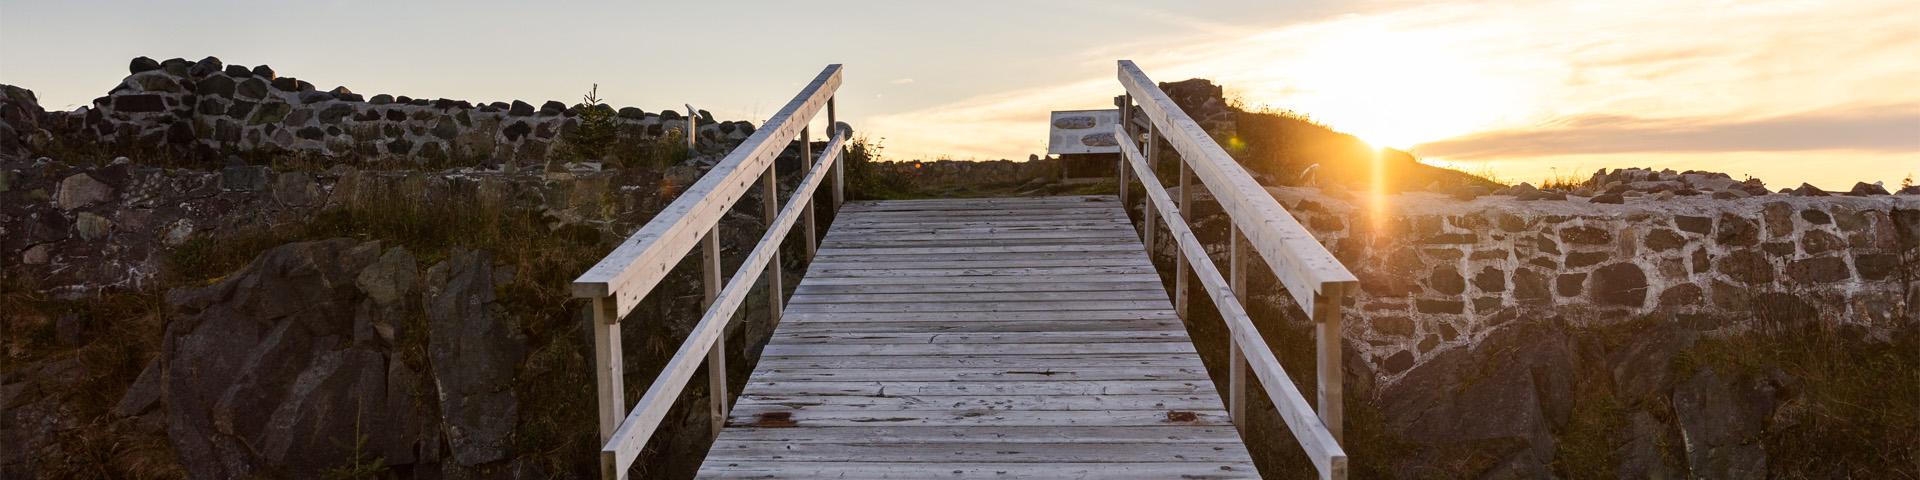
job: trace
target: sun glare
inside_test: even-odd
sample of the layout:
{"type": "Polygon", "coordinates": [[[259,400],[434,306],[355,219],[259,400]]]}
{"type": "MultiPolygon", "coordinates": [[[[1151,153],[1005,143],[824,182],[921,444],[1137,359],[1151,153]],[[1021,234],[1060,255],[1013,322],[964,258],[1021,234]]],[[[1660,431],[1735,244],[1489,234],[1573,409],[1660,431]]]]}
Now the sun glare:
{"type": "Polygon", "coordinates": [[[1326,32],[1301,47],[1305,56],[1270,68],[1267,73],[1283,91],[1273,92],[1248,91],[1248,97],[1268,99],[1269,103],[1297,111],[1311,112],[1315,119],[1337,130],[1354,135],[1377,147],[1407,148],[1415,144],[1465,134],[1515,112],[1517,93],[1504,82],[1477,66],[1482,62],[1453,53],[1447,46],[1470,39],[1445,37],[1448,32],[1434,31],[1408,32],[1373,30],[1326,32]]]}

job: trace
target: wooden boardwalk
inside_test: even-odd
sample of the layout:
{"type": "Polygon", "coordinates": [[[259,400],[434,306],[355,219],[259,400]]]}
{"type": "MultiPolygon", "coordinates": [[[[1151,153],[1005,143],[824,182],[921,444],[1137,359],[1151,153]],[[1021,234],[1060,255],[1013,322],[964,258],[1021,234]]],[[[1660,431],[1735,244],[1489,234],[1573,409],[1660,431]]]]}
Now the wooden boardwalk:
{"type": "Polygon", "coordinates": [[[1136,234],[1113,196],[853,202],[844,204],[699,472],[706,478],[1258,478],[1253,464],[1136,234]]]}

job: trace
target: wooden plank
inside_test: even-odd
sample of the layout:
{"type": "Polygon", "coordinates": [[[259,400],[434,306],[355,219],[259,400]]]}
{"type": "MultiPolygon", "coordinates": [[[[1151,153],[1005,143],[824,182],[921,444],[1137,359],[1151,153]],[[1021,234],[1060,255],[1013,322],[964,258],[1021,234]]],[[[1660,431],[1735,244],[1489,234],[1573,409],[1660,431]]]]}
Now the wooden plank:
{"type": "MultiPolygon", "coordinates": [[[[1240,442],[1239,434],[1231,428],[1185,425],[1128,426],[1122,427],[1094,426],[1057,426],[1035,427],[1011,426],[904,426],[890,425],[856,428],[796,426],[792,428],[747,428],[728,430],[724,442],[837,442],[855,441],[880,444],[916,444],[971,443],[989,440],[1005,445],[1079,443],[1085,444],[1140,443],[1171,444],[1194,443],[1211,444],[1240,442]]],[[[856,401],[872,398],[876,400],[897,400],[909,397],[810,397],[810,399],[856,401]]],[[[1012,402],[1020,401],[1018,396],[977,397],[943,397],[927,396],[914,398],[949,399],[982,398],[1008,399],[1012,402]]],[[[1046,399],[1091,398],[1131,398],[1152,399],[1164,397],[1144,396],[1100,397],[1070,397],[1050,396],[1046,399]]]]}
{"type": "MultiPolygon", "coordinates": [[[[918,410],[875,411],[862,409],[844,410],[800,409],[782,413],[794,424],[826,427],[877,424],[922,426],[1039,426],[1062,425],[1101,426],[1145,426],[1175,424],[1230,426],[1230,421],[1223,410],[1193,410],[1194,419],[1179,422],[1169,421],[1169,410],[1139,410],[1088,412],[1082,411],[918,410]]],[[[1135,387],[1149,382],[1048,382],[1052,384],[1085,383],[1087,387],[1076,391],[1098,394],[1117,389],[1122,385],[1135,387]]],[[[728,427],[758,424],[762,417],[736,415],[728,419],[728,427]]],[[[993,384],[974,384],[968,389],[983,390],[983,385],[1010,392],[1018,383],[1004,382],[993,384]]],[[[962,388],[947,384],[930,384],[919,389],[946,392],[962,388]]],[[[806,383],[785,385],[812,385],[816,383],[806,383]]]]}
{"type": "Polygon", "coordinates": [[[996,312],[888,312],[846,313],[814,313],[806,312],[790,315],[783,320],[787,322],[927,322],[931,321],[954,322],[985,322],[1079,320],[1179,319],[1169,310],[1101,310],[1097,311],[1018,311],[996,312]]]}
{"type": "Polygon", "coordinates": [[[880,355],[920,356],[931,355],[1028,355],[1052,353],[1113,354],[1195,353],[1191,343],[1178,342],[1172,343],[1055,344],[1038,343],[989,345],[971,344],[899,345],[797,345],[771,344],[765,347],[762,354],[769,356],[811,356],[880,355]]]}
{"type": "Polygon", "coordinates": [[[1116,289],[1108,290],[1054,292],[1040,291],[1016,291],[965,293],[929,293],[925,292],[893,293],[824,294],[818,293],[795,294],[790,300],[790,305],[809,304],[835,304],[930,303],[977,302],[1076,301],[1142,301],[1164,297],[1166,291],[1157,288],[1153,289],[1123,290],[1116,289]]]}
{"type": "Polygon", "coordinates": [[[1120,310],[1126,311],[1161,308],[1167,308],[1167,300],[1129,301],[1033,301],[1011,302],[931,302],[902,304],[898,303],[817,303],[795,306],[792,310],[796,313],[871,313],[894,312],[1003,312],[1026,311],[1075,311],[1120,310]]]}
{"type": "Polygon", "coordinates": [[[978,344],[1067,343],[1128,343],[1186,341],[1185,332],[1163,330],[1155,332],[1114,331],[1092,332],[1006,332],[972,333],[930,332],[891,333],[866,332],[858,333],[793,333],[777,336],[770,340],[769,345],[853,345],[918,344],[939,345],[978,344]]]}
{"type": "Polygon", "coordinates": [[[1184,462],[1232,462],[1245,458],[1244,446],[1235,450],[1232,445],[1196,444],[1060,444],[1022,448],[1008,448],[995,442],[931,444],[888,444],[801,442],[726,442],[715,445],[707,455],[717,462],[749,461],[773,457],[789,461],[870,461],[877,459],[899,462],[1041,463],[1060,462],[1103,462],[1130,463],[1184,462]]]}
{"type": "MultiPolygon", "coordinates": [[[[748,416],[767,412],[791,410],[801,408],[821,408],[839,410],[855,410],[890,411],[922,408],[976,410],[1035,411],[1167,411],[1219,410],[1221,406],[1218,398],[1201,395],[944,395],[870,397],[862,396],[786,396],[753,395],[741,397],[736,411],[748,416]]],[[[1215,440],[1238,442],[1240,438],[1220,436],[1215,440]]]]}
{"type": "Polygon", "coordinates": [[[990,283],[984,282],[964,283],[928,284],[911,283],[855,284],[836,285],[803,282],[796,290],[795,296],[850,294],[859,295],[898,294],[964,294],[1076,292],[1131,291],[1163,291],[1161,283],[1156,280],[1143,280],[1134,282],[1084,282],[990,283]]]}
{"type": "Polygon", "coordinates": [[[938,322],[838,322],[824,321],[795,324],[785,330],[794,334],[822,332],[857,333],[908,332],[950,332],[955,333],[1006,332],[1074,332],[1107,331],[1158,332],[1164,331],[1184,333],[1186,329],[1179,320],[1054,320],[1050,321],[938,322]]]}
{"type": "Polygon", "coordinates": [[[1048,244],[1015,246],[989,245],[978,245],[947,247],[908,247],[888,246],[855,248],[823,247],[819,254],[828,255],[955,254],[986,253],[1074,252],[1140,252],[1137,242],[1133,244],[1116,242],[1107,244],[1091,245],[1048,244]]]}
{"type": "Polygon", "coordinates": [[[938,268],[916,269],[884,269],[880,270],[831,268],[810,270],[807,276],[817,278],[878,277],[938,277],[945,278],[968,277],[1027,276],[1077,276],[1100,275],[1154,275],[1156,270],[1149,266],[1119,266],[1097,267],[1037,267],[1023,268],[1015,267],[993,268],[938,268]]]}
{"type": "Polygon", "coordinates": [[[1058,259],[1052,260],[1030,259],[1008,260],[958,260],[936,261],[906,261],[892,262],[874,261],[868,262],[816,261],[809,266],[813,269],[832,270],[904,270],[927,269],[978,268],[1062,267],[1082,266],[1089,267],[1140,267],[1149,268],[1153,266],[1143,258],[1110,258],[1106,259],[1090,258],[1088,259],[1058,259]]]}
{"type": "Polygon", "coordinates": [[[828,369],[806,368],[783,369],[776,365],[755,372],[752,378],[766,382],[817,381],[1031,381],[1158,380],[1204,381],[1208,379],[1204,368],[1143,369],[1132,367],[1096,367],[1023,369],[1019,368],[955,368],[906,370],[885,368],[867,369],[828,369]]]}
{"type": "MultiPolygon", "coordinates": [[[[808,395],[821,396],[844,395],[879,396],[952,395],[1163,395],[1218,394],[1209,381],[1137,381],[1115,382],[1089,381],[1029,381],[993,382],[975,381],[965,382],[943,381],[859,381],[843,382],[821,381],[764,382],[755,380],[749,382],[747,389],[757,395],[808,395]]],[[[1167,419],[1162,417],[1156,423],[1166,423],[1167,419]]]]}
{"type": "Polygon", "coordinates": [[[843,357],[763,355],[761,361],[768,365],[779,365],[785,368],[818,368],[825,369],[848,368],[984,368],[991,367],[1026,368],[1108,366],[1126,366],[1144,368],[1189,368],[1201,361],[1198,357],[1184,352],[1147,354],[1078,354],[1038,353],[1022,355],[985,355],[967,354],[921,357],[843,357]]]}
{"type": "Polygon", "coordinates": [[[1261,478],[1250,462],[1111,463],[1103,462],[999,463],[984,464],[976,462],[943,463],[921,462],[847,462],[843,461],[813,462],[783,461],[779,462],[716,462],[703,466],[699,474],[700,478],[725,479],[810,478],[832,478],[844,480],[891,479],[982,479],[1058,479],[1163,480],[1171,478],[1200,479],[1246,479],[1261,478]]]}
{"type": "Polygon", "coordinates": [[[792,100],[676,199],[608,255],[573,282],[572,291],[576,298],[616,297],[616,312],[622,317],[689,252],[700,236],[709,230],[744,194],[753,182],[789,144],[789,140],[814,116],[841,83],[841,65],[829,65],[792,100]]]}

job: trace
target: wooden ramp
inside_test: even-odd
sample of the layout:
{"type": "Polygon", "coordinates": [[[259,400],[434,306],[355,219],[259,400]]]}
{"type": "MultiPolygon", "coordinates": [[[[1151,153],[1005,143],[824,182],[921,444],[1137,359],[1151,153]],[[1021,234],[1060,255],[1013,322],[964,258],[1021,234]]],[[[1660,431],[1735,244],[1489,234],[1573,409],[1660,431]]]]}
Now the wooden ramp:
{"type": "Polygon", "coordinates": [[[1113,196],[851,202],[844,205],[699,472],[707,478],[1258,478],[1254,466],[1137,236],[1113,196]]]}

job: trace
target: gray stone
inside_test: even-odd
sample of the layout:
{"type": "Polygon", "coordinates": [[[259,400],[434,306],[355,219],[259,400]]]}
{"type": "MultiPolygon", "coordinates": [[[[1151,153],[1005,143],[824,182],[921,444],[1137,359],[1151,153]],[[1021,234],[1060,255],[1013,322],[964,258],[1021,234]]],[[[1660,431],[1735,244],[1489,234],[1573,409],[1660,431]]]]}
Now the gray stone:
{"type": "Polygon", "coordinates": [[[1713,223],[1713,219],[1708,217],[1699,217],[1676,215],[1674,219],[1676,227],[1681,231],[1705,235],[1712,233],[1713,223]]]}
{"type": "Polygon", "coordinates": [[[317,116],[319,121],[323,124],[337,124],[343,119],[351,115],[355,112],[354,106],[349,103],[334,103],[318,111],[317,116]]]}
{"type": "Polygon", "coordinates": [[[417,267],[415,259],[404,247],[395,247],[390,249],[375,262],[360,272],[356,279],[356,285],[379,305],[392,305],[404,298],[413,288],[415,283],[417,267]]]}
{"type": "Polygon", "coordinates": [[[1847,242],[1835,234],[1822,230],[1815,229],[1805,232],[1801,237],[1800,242],[1801,248],[1807,255],[1812,256],[1848,247],[1847,242]]]}
{"type": "Polygon", "coordinates": [[[1746,218],[1729,213],[1722,213],[1719,222],[1719,231],[1715,238],[1717,244],[1735,246],[1754,246],[1760,242],[1760,232],[1754,221],[1746,218]]]}
{"type": "MultiPolygon", "coordinates": [[[[1390,427],[1426,454],[1456,458],[1510,459],[1487,475],[1499,476],[1501,472],[1548,472],[1556,442],[1551,432],[1567,423],[1572,407],[1572,373],[1578,364],[1565,330],[1520,323],[1490,331],[1485,338],[1470,348],[1455,348],[1439,351],[1380,393],[1380,407],[1390,427]]],[[[1390,357],[1387,370],[1400,366],[1390,357]]],[[[1411,355],[1403,364],[1411,365],[1411,355]]]]}
{"type": "Polygon", "coordinates": [[[1473,280],[1473,284],[1482,292],[1502,292],[1506,290],[1506,283],[1505,272],[1500,269],[1489,266],[1483,268],[1480,272],[1476,274],[1473,280]]]}
{"type": "Polygon", "coordinates": [[[160,63],[148,57],[142,56],[133,59],[130,63],[129,70],[131,74],[138,74],[149,71],[157,70],[161,69],[160,63]]]}
{"type": "Polygon", "coordinates": [[[1693,476],[1708,479],[1731,479],[1764,478],[1766,474],[1766,450],[1758,440],[1766,413],[1771,414],[1772,405],[1761,405],[1736,393],[1732,382],[1722,379],[1711,367],[1703,367],[1675,389],[1672,402],[1681,430],[1685,448],[1693,476]]]}
{"type": "Polygon", "coordinates": [[[1601,228],[1586,226],[1575,226],[1561,229],[1559,233],[1559,238],[1566,243],[1582,245],[1603,245],[1612,243],[1614,238],[1611,232],[1601,228]]]}
{"type": "Polygon", "coordinates": [[[453,458],[460,464],[470,466],[507,459],[512,452],[510,442],[518,416],[519,404],[511,389],[516,372],[526,355],[525,339],[519,334],[517,322],[503,313],[495,303],[491,255],[483,251],[467,251],[457,248],[448,256],[448,281],[431,301],[429,358],[437,365],[459,365],[463,367],[435,374],[453,458]]]}
{"type": "Polygon", "coordinates": [[[56,202],[59,207],[64,210],[70,210],[108,201],[113,198],[114,189],[84,173],[78,173],[70,176],[62,180],[57,191],[56,202]]]}
{"type": "Polygon", "coordinates": [[[76,232],[85,242],[106,237],[114,222],[89,212],[81,212],[76,216],[75,227],[76,232]]]}
{"type": "Polygon", "coordinates": [[[1648,232],[1644,239],[1645,245],[1655,251],[1667,251],[1681,248],[1687,245],[1688,241],[1685,237],[1671,230],[1663,229],[1653,229],[1648,232]]]}
{"type": "Polygon", "coordinates": [[[229,191],[251,191],[264,190],[269,184],[272,172],[270,168],[263,166],[232,166],[221,169],[219,182],[221,189],[229,191]]]}
{"type": "Polygon", "coordinates": [[[1465,291],[1466,284],[1465,279],[1454,266],[1446,265],[1439,265],[1434,268],[1428,277],[1429,285],[1435,292],[1445,295],[1459,295],[1465,291]]]}
{"type": "Polygon", "coordinates": [[[261,103],[247,123],[252,126],[282,122],[293,110],[293,106],[287,103],[275,102],[261,103]]]}
{"type": "Polygon", "coordinates": [[[1415,326],[1410,318],[1399,316],[1388,316],[1374,319],[1369,323],[1378,334],[1401,337],[1410,337],[1414,335],[1415,331],[1415,326]]]}
{"type": "Polygon", "coordinates": [[[1717,263],[1718,270],[1730,278],[1749,285],[1761,285],[1773,283],[1775,275],[1775,267],[1770,258],[1758,252],[1750,250],[1737,250],[1721,258],[1717,263]]]}
{"type": "Polygon", "coordinates": [[[1547,277],[1528,268],[1520,268],[1515,270],[1513,277],[1514,289],[1514,298],[1524,303],[1531,302],[1543,302],[1550,299],[1550,295],[1547,277]]]}
{"type": "Polygon", "coordinates": [[[133,113],[160,112],[166,110],[166,103],[161,96],[152,94],[130,94],[128,95],[117,95],[113,97],[113,110],[120,113],[133,113]]]}
{"type": "Polygon", "coordinates": [[[1574,252],[1567,255],[1565,262],[1565,268],[1571,269],[1584,267],[1598,264],[1609,260],[1613,255],[1609,252],[1574,252]]]}
{"type": "Polygon", "coordinates": [[[1440,300],[1420,299],[1416,301],[1416,311],[1428,314],[1463,314],[1465,311],[1465,302],[1453,300],[1440,300]]]}
{"type": "Polygon", "coordinates": [[[1594,273],[1593,297],[1598,303],[1625,306],[1637,308],[1643,306],[1648,293],[1646,275],[1637,265],[1630,263],[1617,263],[1596,269],[1594,273]]]}
{"type": "Polygon", "coordinates": [[[1589,276],[1585,273],[1572,273],[1559,275],[1556,280],[1556,285],[1559,296],[1566,297],[1576,297],[1582,294],[1586,278],[1589,276]]]}
{"type": "Polygon", "coordinates": [[[211,75],[198,81],[196,90],[197,94],[205,97],[209,96],[214,97],[231,97],[236,93],[237,87],[236,81],[232,78],[225,75],[211,75]]]}
{"type": "Polygon", "coordinates": [[[1851,278],[1851,273],[1843,257],[1820,257],[1789,262],[1787,268],[1787,276],[1800,284],[1824,284],[1835,283],[1851,278]]]}

